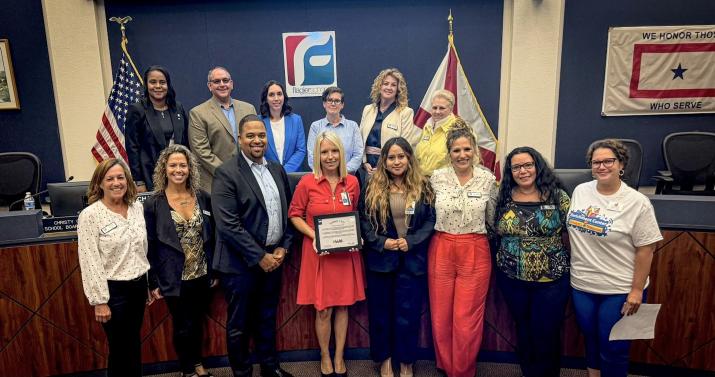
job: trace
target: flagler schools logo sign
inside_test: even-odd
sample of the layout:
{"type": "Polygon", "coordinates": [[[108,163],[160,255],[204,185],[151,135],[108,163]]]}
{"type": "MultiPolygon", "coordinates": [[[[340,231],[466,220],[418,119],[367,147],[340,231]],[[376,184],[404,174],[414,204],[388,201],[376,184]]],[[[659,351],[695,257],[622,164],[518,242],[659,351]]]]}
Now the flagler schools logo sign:
{"type": "Polygon", "coordinates": [[[337,85],[335,35],[335,31],[282,33],[287,95],[291,97],[307,97],[320,96],[327,87],[337,85]]]}

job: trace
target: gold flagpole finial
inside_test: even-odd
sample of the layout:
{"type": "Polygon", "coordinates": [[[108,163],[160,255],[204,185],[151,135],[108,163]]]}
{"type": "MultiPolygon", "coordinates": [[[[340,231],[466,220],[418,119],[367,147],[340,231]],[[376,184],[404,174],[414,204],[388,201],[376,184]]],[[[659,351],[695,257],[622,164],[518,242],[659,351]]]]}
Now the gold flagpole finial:
{"type": "Polygon", "coordinates": [[[452,15],[451,8],[450,8],[448,17],[447,19],[449,23],[449,34],[448,38],[450,42],[453,42],[453,19],[454,19],[452,15]]]}
{"type": "Polygon", "coordinates": [[[126,32],[125,24],[133,20],[131,16],[126,16],[124,17],[112,17],[108,20],[118,23],[120,25],[120,29],[122,34],[122,41],[126,40],[125,30],[126,32]]]}

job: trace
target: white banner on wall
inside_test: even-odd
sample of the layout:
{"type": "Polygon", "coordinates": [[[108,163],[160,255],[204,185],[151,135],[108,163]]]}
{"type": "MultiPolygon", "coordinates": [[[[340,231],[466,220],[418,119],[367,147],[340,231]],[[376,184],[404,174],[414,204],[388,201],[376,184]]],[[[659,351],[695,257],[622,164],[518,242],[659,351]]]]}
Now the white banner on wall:
{"type": "Polygon", "coordinates": [[[602,111],[603,116],[648,115],[695,113],[708,113],[715,112],[715,25],[696,25],[690,26],[632,27],[614,27],[609,29],[606,67],[602,111]]]}
{"type": "Polygon", "coordinates": [[[314,32],[282,33],[286,86],[286,90],[289,97],[309,97],[320,96],[324,90],[328,87],[337,85],[335,31],[320,31],[314,32]]]}

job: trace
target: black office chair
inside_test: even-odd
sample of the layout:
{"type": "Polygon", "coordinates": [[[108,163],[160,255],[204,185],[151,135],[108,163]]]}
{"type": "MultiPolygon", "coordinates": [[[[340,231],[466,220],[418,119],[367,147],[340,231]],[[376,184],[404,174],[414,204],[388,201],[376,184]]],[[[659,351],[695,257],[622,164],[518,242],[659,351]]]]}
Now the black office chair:
{"type": "Polygon", "coordinates": [[[573,191],[579,184],[593,180],[592,172],[591,169],[554,169],[553,171],[556,176],[561,182],[566,190],[568,195],[572,196],[573,191]]]}
{"type": "Polygon", "coordinates": [[[708,195],[715,195],[715,133],[705,132],[680,132],[667,135],[663,141],[663,154],[668,171],[659,171],[660,175],[653,177],[657,180],[656,194],[708,195]],[[698,185],[704,185],[704,190],[695,190],[698,185]]]}
{"type": "MultiPolygon", "coordinates": [[[[19,210],[23,208],[23,203],[21,202],[12,205],[11,204],[23,198],[26,192],[33,194],[39,192],[40,188],[42,169],[41,162],[37,156],[31,153],[21,152],[7,152],[5,153],[0,153],[0,203],[11,206],[9,210],[19,210]]],[[[39,197],[35,197],[35,209],[42,209],[39,197]]]]}
{"type": "Polygon", "coordinates": [[[624,146],[628,149],[629,160],[624,172],[622,179],[627,185],[637,190],[638,190],[643,162],[643,149],[641,145],[638,141],[631,139],[616,139],[625,145],[624,146]]]}

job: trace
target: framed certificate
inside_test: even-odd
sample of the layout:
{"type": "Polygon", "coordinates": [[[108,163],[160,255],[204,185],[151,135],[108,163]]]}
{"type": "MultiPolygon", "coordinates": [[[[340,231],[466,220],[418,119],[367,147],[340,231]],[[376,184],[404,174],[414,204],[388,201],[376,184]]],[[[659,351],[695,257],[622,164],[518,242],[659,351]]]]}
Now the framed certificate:
{"type": "Polygon", "coordinates": [[[342,252],[362,248],[362,242],[360,230],[360,225],[358,212],[355,211],[337,214],[321,215],[314,217],[314,226],[316,237],[316,248],[319,253],[330,252],[342,252]]]}

